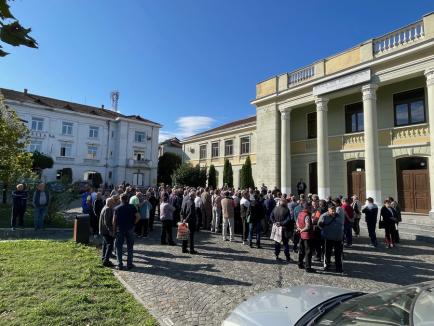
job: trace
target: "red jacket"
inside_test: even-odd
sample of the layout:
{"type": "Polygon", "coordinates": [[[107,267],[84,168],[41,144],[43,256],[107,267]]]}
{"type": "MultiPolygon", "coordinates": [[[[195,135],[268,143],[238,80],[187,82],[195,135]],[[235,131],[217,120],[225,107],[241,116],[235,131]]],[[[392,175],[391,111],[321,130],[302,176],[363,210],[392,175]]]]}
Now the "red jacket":
{"type": "Polygon", "coordinates": [[[297,219],[297,225],[299,229],[304,229],[306,225],[306,220],[305,222],[306,217],[308,218],[311,226],[309,229],[310,230],[300,232],[300,235],[301,239],[306,240],[311,239],[313,238],[312,229],[312,222],[311,217],[308,211],[304,210],[300,212],[297,219]]]}

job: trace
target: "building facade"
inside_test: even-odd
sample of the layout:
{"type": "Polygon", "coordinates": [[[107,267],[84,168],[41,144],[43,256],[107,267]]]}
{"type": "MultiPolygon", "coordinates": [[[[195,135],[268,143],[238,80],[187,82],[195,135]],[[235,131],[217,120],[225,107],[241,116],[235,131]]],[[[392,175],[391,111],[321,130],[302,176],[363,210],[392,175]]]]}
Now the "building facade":
{"type": "Polygon", "coordinates": [[[159,157],[160,157],[166,153],[172,153],[177,155],[182,158],[183,154],[182,145],[179,139],[175,137],[171,138],[164,141],[159,144],[159,157]]]}
{"type": "Polygon", "coordinates": [[[31,137],[29,151],[38,151],[52,157],[54,162],[53,168],[43,170],[42,178],[46,181],[60,180],[63,168],[71,168],[74,181],[90,180],[95,173],[100,173],[104,183],[116,185],[124,182],[135,185],[144,186],[155,185],[157,181],[158,143],[159,131],[161,125],[138,116],[127,116],[111,110],[73,103],[28,93],[5,89],[0,89],[6,105],[16,111],[20,118],[27,122],[31,137]]]}
{"type": "MultiPolygon", "coordinates": [[[[434,215],[434,166],[433,151],[434,133],[430,133],[430,125],[434,125],[434,14],[427,14],[419,21],[380,37],[366,41],[346,51],[324,59],[290,73],[284,73],[256,84],[256,98],[251,102],[256,108],[256,124],[249,127],[255,140],[255,164],[254,175],[255,183],[279,187],[285,193],[293,192],[300,178],[304,179],[310,193],[318,193],[322,199],[330,195],[348,195],[357,194],[362,200],[372,196],[377,203],[388,195],[398,199],[404,211],[434,215]]],[[[211,142],[224,138],[217,129],[206,142],[207,155],[211,155],[211,142]]],[[[201,139],[196,138],[195,150],[199,150],[201,139]]],[[[186,143],[184,150],[188,155],[189,147],[186,143]]],[[[240,133],[236,132],[231,135],[238,138],[240,133]]]]}
{"type": "Polygon", "coordinates": [[[240,182],[240,170],[247,157],[250,156],[252,167],[252,172],[255,176],[256,164],[256,117],[251,117],[246,119],[235,121],[187,138],[182,141],[183,151],[183,161],[209,168],[211,164],[215,166],[217,174],[217,184],[219,187],[223,186],[223,169],[225,160],[228,159],[232,165],[233,173],[234,187],[238,189],[240,182]]]}

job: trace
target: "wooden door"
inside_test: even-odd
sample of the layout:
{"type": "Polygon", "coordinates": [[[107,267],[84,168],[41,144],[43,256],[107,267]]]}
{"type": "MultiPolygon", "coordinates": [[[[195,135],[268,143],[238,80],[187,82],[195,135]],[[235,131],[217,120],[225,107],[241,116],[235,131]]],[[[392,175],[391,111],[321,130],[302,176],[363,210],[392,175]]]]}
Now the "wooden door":
{"type": "Polygon", "coordinates": [[[430,206],[429,174],[427,169],[421,169],[419,170],[403,170],[399,173],[398,180],[398,201],[401,206],[402,211],[408,212],[425,213],[429,212],[430,206]]]}
{"type": "Polygon", "coordinates": [[[317,162],[314,162],[309,164],[309,193],[316,194],[318,194],[317,179],[317,162]]]}
{"type": "Polygon", "coordinates": [[[351,174],[348,187],[349,191],[348,196],[350,197],[353,195],[357,195],[359,199],[362,203],[364,203],[366,199],[366,193],[365,176],[365,172],[363,171],[352,171],[351,174]]]}

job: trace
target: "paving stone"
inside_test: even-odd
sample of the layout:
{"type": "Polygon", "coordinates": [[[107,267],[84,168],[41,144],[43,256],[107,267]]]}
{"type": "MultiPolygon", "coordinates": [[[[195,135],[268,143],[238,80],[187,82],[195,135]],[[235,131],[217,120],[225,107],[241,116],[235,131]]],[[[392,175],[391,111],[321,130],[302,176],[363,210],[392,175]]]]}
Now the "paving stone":
{"type": "MultiPolygon", "coordinates": [[[[203,230],[196,234],[196,248],[198,255],[182,254],[180,244],[174,247],[158,245],[160,228],[158,223],[150,237],[136,240],[134,261],[138,268],[130,271],[115,272],[142,301],[147,309],[157,318],[161,325],[206,325],[220,325],[224,319],[237,305],[257,293],[277,287],[312,284],[332,286],[369,292],[373,292],[394,286],[410,284],[434,279],[434,248],[432,244],[404,240],[397,248],[389,249],[381,247],[377,249],[371,248],[366,237],[355,238],[353,248],[345,249],[344,266],[345,274],[326,273],[308,274],[298,269],[296,263],[275,262],[272,240],[263,239],[263,249],[250,248],[242,244],[238,235],[235,242],[226,242],[218,235],[203,230]]],[[[320,263],[314,263],[313,268],[321,269],[320,263]]],[[[297,254],[291,253],[291,258],[297,260],[297,254]]]]}

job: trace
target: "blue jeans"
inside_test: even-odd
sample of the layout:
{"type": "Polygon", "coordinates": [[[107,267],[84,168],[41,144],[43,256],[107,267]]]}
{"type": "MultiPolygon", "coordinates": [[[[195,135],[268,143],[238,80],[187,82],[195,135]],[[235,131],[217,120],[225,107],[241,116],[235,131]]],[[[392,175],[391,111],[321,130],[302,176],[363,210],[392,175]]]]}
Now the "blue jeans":
{"type": "Polygon", "coordinates": [[[123,266],[122,257],[122,250],[124,242],[126,242],[127,246],[127,266],[132,266],[133,260],[133,255],[134,237],[135,237],[134,233],[134,229],[131,230],[122,232],[118,231],[116,235],[116,252],[118,264],[119,266],[123,266]]]}
{"type": "Polygon", "coordinates": [[[260,245],[261,231],[261,222],[259,221],[253,223],[249,223],[249,235],[248,239],[251,244],[253,239],[253,235],[254,229],[256,232],[256,245],[258,246],[260,245]]]}
{"type": "Polygon", "coordinates": [[[34,228],[37,229],[42,229],[44,226],[44,219],[47,211],[47,207],[45,206],[41,207],[38,207],[34,208],[34,228]]]}
{"type": "Polygon", "coordinates": [[[344,224],[344,237],[346,245],[352,245],[352,224],[346,223],[348,224],[344,224]]]}

